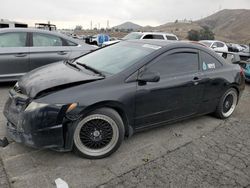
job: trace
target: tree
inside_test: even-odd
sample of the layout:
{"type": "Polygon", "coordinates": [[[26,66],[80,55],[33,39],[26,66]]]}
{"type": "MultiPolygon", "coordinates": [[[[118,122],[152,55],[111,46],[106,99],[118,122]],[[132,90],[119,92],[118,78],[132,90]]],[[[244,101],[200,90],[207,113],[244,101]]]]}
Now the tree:
{"type": "Polygon", "coordinates": [[[206,40],[214,40],[215,38],[215,34],[207,27],[202,27],[204,28],[199,31],[195,30],[190,30],[188,33],[188,39],[193,41],[206,40]]]}
{"type": "Polygon", "coordinates": [[[188,33],[188,39],[192,41],[199,41],[200,39],[200,35],[199,31],[195,30],[190,30],[188,33]]]}
{"type": "Polygon", "coordinates": [[[205,27],[207,26],[203,27],[204,28],[200,30],[200,40],[214,40],[215,38],[215,34],[208,28],[210,27],[205,27]]]}

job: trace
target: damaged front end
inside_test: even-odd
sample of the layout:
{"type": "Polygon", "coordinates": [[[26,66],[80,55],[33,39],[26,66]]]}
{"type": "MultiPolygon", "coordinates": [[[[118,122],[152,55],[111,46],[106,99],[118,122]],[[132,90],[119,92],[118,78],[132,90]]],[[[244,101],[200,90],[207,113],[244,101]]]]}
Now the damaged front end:
{"type": "Polygon", "coordinates": [[[75,101],[70,102],[72,96],[68,95],[58,103],[53,101],[47,102],[43,98],[64,90],[84,84],[103,79],[105,78],[101,76],[93,74],[87,70],[77,70],[64,63],[59,62],[35,70],[23,76],[9,93],[9,98],[5,105],[4,114],[7,119],[7,131],[10,138],[17,142],[22,143],[37,148],[52,148],[61,151],[68,151],[72,149],[72,131],[73,127],[71,126],[73,123],[72,118],[76,114],[70,112],[73,107],[76,112],[78,107],[75,101]],[[66,114],[71,114],[70,118],[66,118],[66,114]]]}
{"type": "Polygon", "coordinates": [[[36,148],[50,148],[55,149],[61,151],[69,151],[72,147],[72,143],[67,143],[68,139],[67,138],[71,137],[67,130],[68,125],[73,123],[68,119],[66,117],[66,113],[68,113],[72,110],[77,107],[77,103],[67,104],[52,104],[38,103],[33,100],[25,95],[21,93],[20,89],[15,88],[11,89],[9,93],[9,98],[6,103],[4,109],[4,114],[7,119],[7,132],[8,136],[16,142],[21,143],[36,148]]]}

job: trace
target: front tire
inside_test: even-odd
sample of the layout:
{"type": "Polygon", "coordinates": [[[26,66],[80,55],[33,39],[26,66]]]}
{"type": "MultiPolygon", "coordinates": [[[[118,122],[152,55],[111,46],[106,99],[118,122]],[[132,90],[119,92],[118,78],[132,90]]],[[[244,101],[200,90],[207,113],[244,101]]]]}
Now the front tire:
{"type": "Polygon", "coordinates": [[[231,88],[227,90],[221,98],[215,112],[216,117],[220,118],[221,119],[225,119],[231,116],[235,109],[238,101],[238,93],[235,88],[231,88]]]}
{"type": "Polygon", "coordinates": [[[74,151],[79,155],[86,158],[93,159],[98,159],[106,157],[110,155],[118,149],[124,139],[125,131],[123,122],[119,114],[115,110],[108,108],[102,108],[94,111],[77,123],[74,133],[73,139],[74,141],[74,151]]]}

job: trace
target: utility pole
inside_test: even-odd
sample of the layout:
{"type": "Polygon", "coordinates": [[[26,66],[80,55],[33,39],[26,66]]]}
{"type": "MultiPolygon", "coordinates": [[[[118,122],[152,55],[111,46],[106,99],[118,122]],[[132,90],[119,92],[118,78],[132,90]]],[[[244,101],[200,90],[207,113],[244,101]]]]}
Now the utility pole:
{"type": "Polygon", "coordinates": [[[107,20],[107,25],[106,29],[109,29],[110,28],[109,24],[109,20],[107,20]]]}

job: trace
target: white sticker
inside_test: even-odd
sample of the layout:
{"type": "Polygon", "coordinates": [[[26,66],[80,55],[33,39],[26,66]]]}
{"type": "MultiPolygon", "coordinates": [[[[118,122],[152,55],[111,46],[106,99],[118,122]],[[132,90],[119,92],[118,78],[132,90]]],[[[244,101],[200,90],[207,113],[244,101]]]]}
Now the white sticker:
{"type": "Polygon", "coordinates": [[[207,64],[208,68],[211,69],[215,69],[215,64],[213,63],[211,64],[207,64]]]}
{"type": "Polygon", "coordinates": [[[150,48],[156,50],[160,49],[162,47],[160,46],[147,44],[145,44],[141,47],[150,48]]]}

